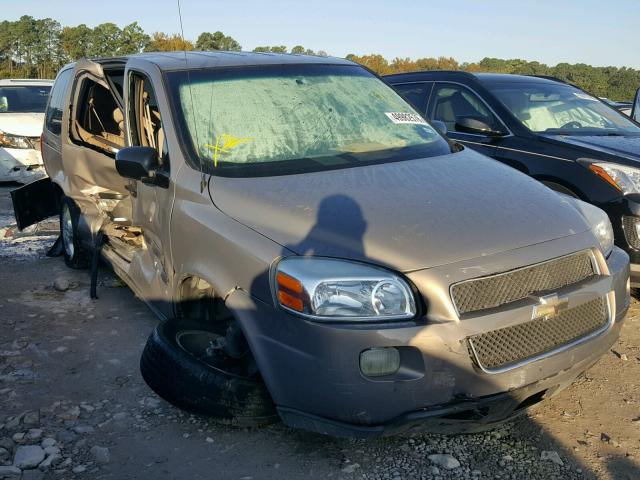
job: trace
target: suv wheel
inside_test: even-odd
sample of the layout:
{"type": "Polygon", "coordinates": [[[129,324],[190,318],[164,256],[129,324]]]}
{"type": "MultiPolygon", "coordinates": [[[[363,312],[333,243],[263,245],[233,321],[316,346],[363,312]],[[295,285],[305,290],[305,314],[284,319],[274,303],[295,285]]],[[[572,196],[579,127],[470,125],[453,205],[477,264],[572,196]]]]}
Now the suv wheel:
{"type": "Polygon", "coordinates": [[[61,201],[60,220],[60,232],[62,239],[65,263],[69,267],[75,269],[84,269],[90,266],[91,253],[82,245],[78,229],[80,210],[73,200],[67,197],[63,197],[61,201]]]}
{"type": "Polygon", "coordinates": [[[142,375],[148,386],[161,397],[180,408],[196,413],[217,417],[226,423],[238,426],[258,426],[274,422],[278,418],[274,405],[249,350],[239,356],[232,356],[224,349],[225,337],[214,326],[198,321],[182,319],[172,319],[160,324],[149,337],[141,358],[140,366],[142,375]]]}

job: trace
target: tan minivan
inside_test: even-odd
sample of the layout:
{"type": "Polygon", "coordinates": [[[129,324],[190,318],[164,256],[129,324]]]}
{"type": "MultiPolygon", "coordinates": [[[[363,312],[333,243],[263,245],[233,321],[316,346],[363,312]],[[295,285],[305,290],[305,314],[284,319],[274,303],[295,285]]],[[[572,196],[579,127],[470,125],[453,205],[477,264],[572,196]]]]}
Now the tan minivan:
{"type": "Polygon", "coordinates": [[[102,258],[163,320],[150,337],[140,361],[144,379],[160,395],[178,406],[240,424],[266,422],[279,417],[291,426],[336,435],[377,435],[417,429],[445,432],[485,428],[523,413],[526,408],[558,393],[605,354],[617,338],[629,303],[629,257],[614,245],[610,222],[602,210],[554,192],[531,178],[444,138],[376,75],[351,62],[336,58],[232,52],[177,52],[78,62],[62,69],[53,87],[43,134],[43,156],[49,178],[14,191],[14,207],[21,228],[48,215],[61,215],[60,249],[69,267],[84,268],[102,258]]]}

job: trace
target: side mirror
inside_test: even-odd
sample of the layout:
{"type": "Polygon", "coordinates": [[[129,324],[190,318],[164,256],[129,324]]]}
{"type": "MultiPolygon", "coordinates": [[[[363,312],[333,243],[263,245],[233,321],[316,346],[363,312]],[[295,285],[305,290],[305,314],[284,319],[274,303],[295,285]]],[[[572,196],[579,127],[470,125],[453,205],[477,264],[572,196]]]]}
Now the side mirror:
{"type": "Polygon", "coordinates": [[[640,89],[638,89],[636,93],[636,94],[631,115],[631,118],[637,122],[640,123],[640,89]]]}
{"type": "Polygon", "coordinates": [[[493,128],[483,121],[473,117],[457,117],[455,125],[457,133],[458,132],[483,135],[493,137],[504,136],[503,132],[495,130],[493,128]]]}
{"type": "Polygon", "coordinates": [[[431,124],[440,134],[445,135],[447,134],[447,127],[445,122],[437,120],[431,120],[431,124]]]}
{"type": "Polygon", "coordinates": [[[0,96],[0,112],[7,112],[8,110],[8,100],[6,96],[0,96]]]}
{"type": "MultiPolygon", "coordinates": [[[[122,177],[144,181],[154,178],[156,169],[159,167],[159,161],[156,149],[149,147],[134,146],[121,149],[116,153],[116,170],[122,177]]],[[[151,180],[145,183],[153,183],[151,180]]]]}

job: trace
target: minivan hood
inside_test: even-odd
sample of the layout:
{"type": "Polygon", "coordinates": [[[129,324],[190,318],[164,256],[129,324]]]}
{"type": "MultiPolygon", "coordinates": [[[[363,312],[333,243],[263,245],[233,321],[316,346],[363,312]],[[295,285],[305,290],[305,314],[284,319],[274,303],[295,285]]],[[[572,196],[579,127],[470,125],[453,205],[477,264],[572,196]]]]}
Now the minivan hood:
{"type": "Polygon", "coordinates": [[[437,157],[295,175],[249,178],[212,177],[209,190],[213,202],[223,212],[283,246],[283,253],[326,256],[353,259],[384,265],[406,272],[488,255],[583,232],[590,227],[571,205],[545,186],[517,171],[467,149],[461,152],[437,157]]]}
{"type": "Polygon", "coordinates": [[[42,134],[44,118],[44,113],[0,113],[0,132],[18,136],[33,137],[38,137],[42,134]]]}
{"type": "Polygon", "coordinates": [[[576,135],[572,136],[560,135],[543,135],[543,137],[553,141],[595,151],[599,153],[613,155],[636,161],[640,161],[640,136],[588,136],[576,135]]]}

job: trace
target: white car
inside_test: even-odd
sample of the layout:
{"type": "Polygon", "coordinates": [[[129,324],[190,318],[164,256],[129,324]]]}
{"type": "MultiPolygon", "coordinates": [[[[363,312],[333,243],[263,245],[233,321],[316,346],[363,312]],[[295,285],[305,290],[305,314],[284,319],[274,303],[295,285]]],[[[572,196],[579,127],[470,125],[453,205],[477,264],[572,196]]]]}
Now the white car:
{"type": "Polygon", "coordinates": [[[0,182],[13,181],[26,183],[46,175],[43,164],[40,149],[40,137],[43,129],[44,115],[53,81],[47,80],[4,79],[0,81],[0,182]]]}

